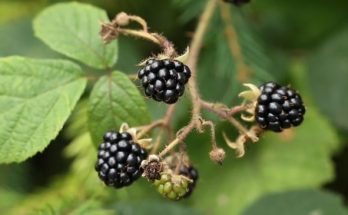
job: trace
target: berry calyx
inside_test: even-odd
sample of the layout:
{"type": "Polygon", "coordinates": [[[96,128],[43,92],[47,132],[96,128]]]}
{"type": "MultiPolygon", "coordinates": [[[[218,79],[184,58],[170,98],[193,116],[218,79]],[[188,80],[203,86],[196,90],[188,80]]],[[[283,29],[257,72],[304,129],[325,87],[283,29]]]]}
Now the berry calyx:
{"type": "Polygon", "coordinates": [[[161,178],[161,174],[164,170],[165,169],[165,165],[163,164],[158,156],[152,154],[147,159],[142,162],[140,167],[143,169],[143,177],[144,177],[150,181],[153,182],[154,180],[158,180],[161,178]]]}
{"type": "Polygon", "coordinates": [[[199,178],[199,175],[197,169],[196,169],[192,166],[184,166],[180,168],[179,174],[182,175],[183,175],[192,180],[192,182],[188,184],[188,190],[184,196],[183,197],[185,198],[190,197],[194,189],[199,178]]]}
{"type": "Polygon", "coordinates": [[[304,119],[305,109],[301,96],[294,90],[289,87],[283,86],[273,82],[269,82],[264,84],[259,87],[261,93],[257,100],[255,111],[255,119],[258,124],[262,128],[266,130],[271,130],[276,132],[280,132],[284,129],[289,128],[293,126],[298,126],[302,123],[304,119]]]}
{"type": "Polygon", "coordinates": [[[188,66],[179,61],[170,59],[156,60],[158,59],[150,59],[145,62],[145,67],[141,69],[138,73],[138,77],[144,89],[145,95],[157,101],[164,102],[168,104],[172,104],[176,102],[183,94],[185,89],[185,85],[188,81],[191,76],[191,72],[188,66]]]}
{"type": "Polygon", "coordinates": [[[141,162],[147,158],[147,152],[137,143],[133,140],[135,139],[131,132],[124,131],[118,132],[110,131],[105,134],[103,138],[104,142],[99,145],[98,152],[98,159],[95,166],[95,170],[96,170],[100,179],[108,186],[112,186],[116,188],[120,188],[131,185],[135,181],[140,177],[142,173],[142,169],[140,168],[141,162]]]}
{"type": "Polygon", "coordinates": [[[245,4],[250,2],[250,0],[224,0],[224,2],[231,3],[237,6],[241,6],[245,4]]]}
{"type": "Polygon", "coordinates": [[[161,174],[161,178],[159,180],[155,180],[154,183],[155,187],[156,187],[158,192],[165,197],[172,200],[179,200],[185,196],[185,195],[189,190],[188,186],[191,181],[187,177],[180,175],[176,175],[169,173],[165,173],[165,172],[161,174]]]}

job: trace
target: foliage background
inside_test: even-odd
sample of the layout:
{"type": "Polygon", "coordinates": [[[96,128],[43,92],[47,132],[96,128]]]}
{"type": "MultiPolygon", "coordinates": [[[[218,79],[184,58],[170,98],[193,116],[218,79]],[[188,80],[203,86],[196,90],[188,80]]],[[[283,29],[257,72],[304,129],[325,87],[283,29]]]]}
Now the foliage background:
{"type": "MultiPolygon", "coordinates": [[[[87,99],[92,87],[90,81],[85,93],[57,138],[42,152],[22,163],[0,165],[0,214],[160,214],[164,211],[169,214],[279,214],[287,211],[291,214],[347,214],[348,184],[348,149],[347,145],[348,113],[346,109],[348,102],[346,94],[348,87],[348,2],[343,0],[324,1],[276,0],[256,0],[241,9],[231,6],[230,11],[233,15],[233,23],[236,29],[244,58],[251,70],[250,81],[260,83],[265,80],[275,80],[284,84],[290,83],[301,91],[308,109],[304,125],[285,135],[267,134],[259,144],[249,146],[246,156],[241,159],[235,159],[233,151],[227,149],[227,161],[221,166],[217,166],[208,159],[209,139],[207,135],[191,135],[187,141],[189,153],[201,176],[195,193],[191,199],[175,203],[164,200],[143,180],[128,189],[114,190],[103,187],[94,173],[95,150],[88,134],[87,119],[87,99]]],[[[102,1],[83,1],[97,6],[107,11],[111,19],[116,12],[124,11],[144,17],[153,31],[161,32],[173,41],[179,51],[183,51],[189,43],[198,18],[205,4],[205,0],[138,1],[106,0],[102,1]]],[[[200,89],[204,98],[213,101],[222,101],[230,105],[237,104],[236,94],[242,89],[236,72],[234,59],[230,52],[224,31],[226,26],[217,11],[208,31],[199,64],[198,76],[200,89]]],[[[32,20],[43,8],[60,1],[38,0],[0,0],[0,57],[19,55],[38,58],[66,58],[47,47],[33,35],[32,20]]],[[[122,37],[119,41],[119,56],[115,69],[128,73],[136,72],[136,62],[159,50],[148,42],[122,37]]],[[[190,113],[188,99],[183,99],[174,118],[175,128],[179,128],[186,123],[190,113]]],[[[152,119],[161,117],[166,107],[147,100],[152,119]]],[[[218,131],[228,131],[230,137],[236,134],[227,123],[219,123],[218,131]]],[[[83,66],[83,70],[91,75],[98,74],[98,70],[83,66]]],[[[220,145],[224,144],[219,134],[220,145]]],[[[214,120],[214,116],[206,115],[214,120]]]]}

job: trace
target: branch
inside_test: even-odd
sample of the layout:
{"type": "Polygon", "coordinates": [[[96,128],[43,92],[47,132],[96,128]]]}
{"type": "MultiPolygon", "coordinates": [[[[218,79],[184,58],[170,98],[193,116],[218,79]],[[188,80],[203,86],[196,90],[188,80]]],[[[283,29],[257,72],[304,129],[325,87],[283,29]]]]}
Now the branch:
{"type": "Polygon", "coordinates": [[[256,142],[258,141],[258,137],[252,133],[247,129],[237,120],[233,117],[233,115],[239,112],[246,110],[248,107],[247,105],[239,106],[237,106],[233,108],[228,111],[227,109],[227,111],[223,109],[214,107],[214,104],[201,100],[200,101],[200,105],[201,103],[202,107],[216,114],[221,118],[226,120],[229,122],[240,131],[240,133],[244,134],[245,135],[254,142],[256,142]]]}
{"type": "Polygon", "coordinates": [[[172,57],[177,55],[176,51],[172,42],[171,42],[165,37],[159,34],[155,33],[148,32],[148,27],[146,21],[140,17],[132,15],[129,15],[123,12],[117,14],[113,20],[109,23],[101,23],[101,29],[100,34],[104,43],[108,43],[118,38],[120,34],[127,36],[131,36],[144,39],[152,42],[162,47],[165,55],[169,57],[172,57]],[[136,22],[142,26],[142,30],[136,30],[125,28],[123,27],[128,25],[130,21],[136,22]]]}
{"type": "Polygon", "coordinates": [[[190,121],[187,126],[183,128],[177,136],[177,138],[172,142],[161,152],[159,156],[163,156],[166,154],[178,144],[184,140],[193,129],[202,130],[201,111],[201,106],[199,93],[197,85],[196,77],[197,65],[199,54],[202,46],[203,38],[213,15],[217,4],[217,0],[209,0],[199,20],[199,22],[192,41],[190,47],[190,54],[187,61],[188,66],[191,70],[192,75],[189,81],[188,85],[191,96],[192,106],[193,106],[192,111],[192,116],[190,121]]]}
{"type": "Polygon", "coordinates": [[[187,63],[191,70],[192,76],[189,81],[188,85],[191,96],[192,104],[193,107],[192,112],[192,117],[190,122],[182,132],[179,136],[179,139],[183,140],[194,128],[200,128],[201,108],[199,92],[198,90],[196,76],[197,67],[197,63],[199,55],[202,45],[203,38],[212,17],[216,8],[217,0],[209,0],[202,15],[199,20],[199,23],[190,46],[190,54],[187,63]]]}

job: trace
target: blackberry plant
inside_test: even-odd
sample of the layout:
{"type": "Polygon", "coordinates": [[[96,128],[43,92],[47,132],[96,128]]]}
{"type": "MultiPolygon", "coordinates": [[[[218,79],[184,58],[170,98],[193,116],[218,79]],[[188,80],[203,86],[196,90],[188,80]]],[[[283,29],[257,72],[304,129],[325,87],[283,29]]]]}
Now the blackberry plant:
{"type": "MultiPolygon", "coordinates": [[[[245,154],[245,143],[249,140],[256,143],[264,132],[268,130],[279,132],[289,128],[299,126],[304,120],[305,109],[301,96],[293,89],[270,82],[263,84],[259,88],[252,84],[244,84],[251,89],[239,94],[245,101],[239,105],[232,107],[219,103],[215,103],[204,100],[200,95],[196,80],[198,59],[202,46],[204,34],[207,30],[209,22],[218,3],[216,0],[209,0],[207,4],[191,43],[183,54],[179,55],[171,41],[161,34],[149,31],[146,21],[141,17],[120,12],[110,22],[105,13],[98,9],[80,3],[58,4],[42,12],[34,22],[35,34],[53,49],[93,68],[107,70],[109,74],[98,77],[90,95],[88,113],[89,130],[93,141],[98,144],[95,168],[98,177],[108,186],[119,188],[131,185],[142,176],[155,185],[160,194],[170,199],[177,200],[190,196],[195,188],[198,178],[198,170],[191,165],[190,158],[186,151],[185,140],[195,129],[201,132],[210,131],[212,147],[209,156],[211,160],[221,165],[225,161],[226,151],[217,145],[215,123],[204,118],[201,111],[206,110],[229,122],[240,134],[233,142],[224,134],[227,145],[236,151],[239,158],[245,154]],[[109,71],[115,63],[116,41],[121,36],[132,36],[150,41],[160,46],[161,52],[150,56],[144,60],[139,60],[139,69],[137,73],[129,76],[117,71],[109,71]],[[60,19],[61,11],[67,11],[72,16],[82,14],[92,14],[94,20],[102,21],[100,26],[87,26],[84,30],[99,30],[100,35],[93,34],[81,39],[86,45],[82,45],[76,40],[66,37],[56,42],[63,29],[53,28],[52,19],[60,19]],[[172,129],[171,124],[176,107],[184,97],[185,88],[188,88],[192,106],[192,116],[188,124],[176,132],[172,129]],[[167,112],[163,118],[151,122],[144,99],[136,86],[130,78],[135,78],[145,96],[155,101],[166,104],[167,112]],[[252,123],[251,127],[244,124],[233,116],[241,112],[242,119],[252,123]],[[155,140],[151,139],[151,131],[158,128],[162,129],[155,140]],[[137,23],[141,28],[129,28],[131,23],[137,23]],[[164,133],[166,133],[165,147],[162,148],[164,133]],[[106,131],[115,129],[120,126],[120,132],[106,131]],[[70,44],[81,48],[77,52],[70,44]],[[103,135],[103,143],[99,142],[103,135]]],[[[32,107],[32,111],[39,116],[50,111],[47,107],[59,108],[63,106],[70,110],[78,100],[86,86],[86,78],[82,76],[79,66],[67,61],[56,61],[36,60],[14,57],[1,64],[6,74],[10,74],[13,67],[29,68],[43,74],[42,68],[50,68],[52,78],[61,75],[60,68],[73,71],[63,75],[66,86],[54,92],[57,98],[57,103],[43,99],[43,105],[32,107]],[[75,85],[70,88],[71,79],[75,85]]],[[[58,133],[53,127],[48,125],[46,130],[38,124],[27,127],[36,127],[40,130],[33,130],[34,135],[42,130],[47,131],[46,141],[58,133]]],[[[59,120],[59,127],[69,114],[65,111],[59,120]]],[[[227,1],[239,6],[249,1],[227,1]]],[[[35,93],[44,98],[47,94],[41,93],[45,85],[35,93]]],[[[225,19],[229,19],[225,11],[226,7],[220,7],[225,19]]],[[[1,156],[2,161],[11,161],[11,157],[1,156]]],[[[35,140],[40,137],[27,139],[23,136],[21,140],[35,140]]],[[[43,119],[45,124],[52,123],[47,119],[43,119]]],[[[76,35],[83,35],[76,28],[76,35]]],[[[78,20],[81,25],[86,20],[78,20]]],[[[20,154],[18,160],[25,159],[20,154]]],[[[246,65],[236,65],[242,68],[246,65]]],[[[52,84],[59,84],[48,80],[52,84]]]]}
{"type": "MultiPolygon", "coordinates": [[[[235,200],[240,196],[249,200],[268,189],[251,192],[243,192],[259,182],[252,168],[255,163],[260,163],[261,178],[270,171],[263,164],[273,164],[284,157],[272,151],[274,144],[248,145],[270,139],[274,142],[296,138],[298,127],[307,124],[306,119],[312,113],[306,112],[306,103],[292,82],[280,84],[270,75],[251,61],[256,58],[263,62],[264,53],[254,52],[254,42],[243,25],[234,25],[240,20],[239,13],[231,13],[240,9],[224,2],[242,6],[251,0],[207,0],[200,16],[196,30],[187,32],[187,38],[192,39],[190,43],[183,46],[186,50],[177,51],[176,46],[164,34],[155,32],[142,17],[120,12],[111,21],[103,10],[82,3],[59,3],[41,12],[34,21],[35,35],[52,49],[74,60],[45,60],[16,57],[0,59],[0,125],[0,163],[20,162],[43,150],[64,126],[74,108],[84,113],[69,120],[70,129],[79,134],[72,137],[73,144],[83,142],[85,147],[71,147],[68,154],[78,157],[79,173],[83,173],[84,178],[77,173],[75,185],[88,185],[99,192],[82,194],[82,200],[89,198],[108,198],[110,204],[142,186],[147,186],[165,198],[176,201],[191,197],[202,204],[211,203],[210,195],[203,197],[193,194],[206,184],[212,187],[211,195],[215,195],[215,188],[221,190],[213,197],[224,210],[232,195],[235,200]],[[126,72],[114,69],[123,68],[116,64],[119,38],[128,36],[146,40],[155,44],[159,49],[136,59],[126,72]],[[229,150],[236,153],[236,157],[246,161],[231,161],[229,150]],[[218,165],[205,167],[204,159],[209,159],[218,165]],[[245,59],[244,50],[246,45],[252,57],[245,59]],[[245,157],[247,146],[256,150],[245,157]],[[208,133],[209,141],[199,137],[201,133],[208,133]],[[90,149],[87,156],[83,150],[89,144],[90,149]],[[232,169],[241,164],[243,172],[232,169]],[[35,120],[28,120],[28,114],[35,116],[35,120]],[[243,85],[248,88],[238,94],[243,85]],[[206,37],[208,31],[215,33],[206,37]],[[224,186],[219,186],[220,181],[225,182],[224,186]],[[218,42],[210,44],[212,38],[218,42]],[[229,59],[221,63],[222,57],[229,59]],[[150,113],[149,106],[155,110],[150,113]],[[198,79],[202,73],[204,79],[198,79]],[[212,19],[216,25],[212,26],[212,19]]],[[[292,188],[303,184],[291,178],[288,186],[292,188]]],[[[74,193],[79,193],[78,186],[70,186],[74,193]]],[[[287,150],[289,146],[278,145],[277,149],[287,150]]],[[[311,156],[316,156],[320,150],[313,150],[311,156]]],[[[277,176],[282,169],[277,166],[277,176]]],[[[317,163],[328,163],[326,159],[317,163]]],[[[267,177],[261,183],[268,183],[267,177]]],[[[184,34],[179,34],[183,42],[184,34]]],[[[201,11],[198,6],[194,11],[201,11]]],[[[287,165],[291,165],[287,157],[287,165]]],[[[184,1],[181,5],[188,6],[184,1]]]]}

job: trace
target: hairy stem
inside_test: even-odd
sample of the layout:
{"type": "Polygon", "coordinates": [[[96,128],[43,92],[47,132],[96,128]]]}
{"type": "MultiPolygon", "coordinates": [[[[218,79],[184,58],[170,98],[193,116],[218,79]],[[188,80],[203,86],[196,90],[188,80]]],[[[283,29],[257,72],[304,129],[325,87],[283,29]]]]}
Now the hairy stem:
{"type": "Polygon", "coordinates": [[[155,33],[148,32],[148,27],[146,21],[140,17],[132,15],[129,15],[123,12],[117,14],[113,20],[109,23],[101,23],[102,28],[100,34],[104,43],[108,43],[117,38],[121,34],[127,36],[131,36],[144,39],[152,42],[162,47],[163,48],[163,52],[166,56],[171,57],[175,57],[177,54],[175,49],[173,43],[168,40],[167,38],[162,35],[155,33]],[[142,30],[136,30],[125,28],[123,27],[129,24],[129,21],[134,21],[138,23],[142,26],[142,30]]]}
{"type": "Polygon", "coordinates": [[[161,157],[161,158],[173,149],[176,145],[180,143],[180,141],[178,138],[176,139],[170,143],[170,144],[166,146],[164,150],[159,153],[159,157],[161,157]]]}
{"type": "Polygon", "coordinates": [[[217,0],[209,0],[201,16],[192,41],[190,47],[190,53],[188,58],[187,63],[191,70],[192,76],[189,81],[188,85],[191,96],[192,106],[192,115],[191,120],[188,125],[181,130],[178,135],[176,139],[172,142],[160,153],[160,157],[165,155],[171,150],[178,144],[184,140],[192,130],[196,129],[201,130],[202,125],[201,118],[201,108],[200,97],[197,85],[196,75],[198,58],[201,49],[204,36],[215,10],[217,4],[217,0]]]}
{"type": "Polygon", "coordinates": [[[159,119],[159,120],[154,121],[151,123],[140,128],[140,132],[137,134],[137,138],[139,139],[141,138],[154,129],[158,127],[164,126],[163,125],[163,119],[159,119]]]}
{"type": "Polygon", "coordinates": [[[210,127],[211,135],[212,148],[214,149],[217,148],[216,136],[215,127],[214,123],[211,121],[206,121],[202,123],[204,124],[202,125],[208,126],[210,127]]]}
{"type": "Polygon", "coordinates": [[[161,46],[163,46],[162,45],[158,39],[151,34],[142,30],[136,30],[121,28],[120,29],[119,27],[118,32],[126,36],[131,36],[144,39],[152,42],[161,46]]]}
{"type": "Polygon", "coordinates": [[[246,105],[242,106],[237,106],[231,109],[229,110],[231,111],[224,111],[223,109],[215,108],[212,103],[206,102],[201,100],[200,102],[203,108],[204,108],[216,114],[223,119],[227,120],[230,123],[235,127],[243,134],[244,134],[250,138],[251,140],[255,142],[258,141],[258,137],[248,131],[239,121],[234,118],[233,117],[232,115],[244,110],[248,108],[247,107],[246,105]]]}
{"type": "Polygon", "coordinates": [[[181,140],[185,139],[188,134],[195,128],[200,128],[201,108],[199,91],[198,91],[196,75],[197,69],[197,65],[199,54],[201,49],[204,36],[215,10],[217,2],[217,0],[209,0],[202,15],[199,20],[199,23],[190,46],[190,54],[188,59],[187,64],[190,68],[192,73],[192,76],[189,81],[188,86],[190,91],[192,104],[192,117],[190,122],[181,133],[179,136],[181,140]]]}

